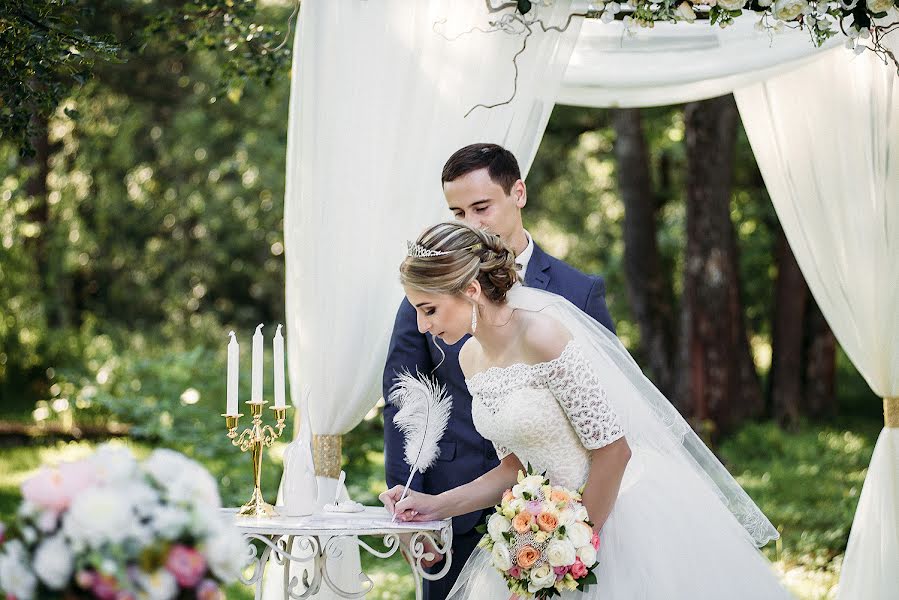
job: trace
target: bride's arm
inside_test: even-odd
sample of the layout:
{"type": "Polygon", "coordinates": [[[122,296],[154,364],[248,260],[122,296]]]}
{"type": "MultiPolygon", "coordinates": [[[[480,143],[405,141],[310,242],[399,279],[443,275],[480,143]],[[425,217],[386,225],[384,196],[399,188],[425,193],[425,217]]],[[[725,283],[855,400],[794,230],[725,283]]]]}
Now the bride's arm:
{"type": "Polygon", "coordinates": [[[400,521],[424,521],[444,519],[495,506],[501,500],[503,492],[517,483],[518,470],[524,470],[523,465],[514,454],[509,454],[496,467],[472,481],[437,495],[429,495],[410,490],[406,498],[397,503],[404,486],[397,486],[383,493],[380,498],[388,510],[395,513],[400,521]]]}
{"type": "Polygon", "coordinates": [[[620,488],[624,472],[631,455],[631,450],[623,437],[605,446],[591,451],[591,465],[588,477],[582,497],[582,501],[587,511],[589,518],[594,523],[594,530],[599,531],[607,519],[612,510],[620,488]]]}

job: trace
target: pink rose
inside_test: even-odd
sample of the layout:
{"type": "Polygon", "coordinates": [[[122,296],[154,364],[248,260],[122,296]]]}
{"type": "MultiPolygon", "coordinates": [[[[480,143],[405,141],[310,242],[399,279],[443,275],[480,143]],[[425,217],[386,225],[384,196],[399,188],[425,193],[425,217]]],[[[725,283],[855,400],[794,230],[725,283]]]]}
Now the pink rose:
{"type": "Polygon", "coordinates": [[[570,573],[574,579],[579,579],[585,577],[588,573],[588,569],[581,560],[577,558],[574,563],[571,567],[570,573]]]}
{"type": "Polygon", "coordinates": [[[196,590],[197,600],[224,600],[224,595],[216,582],[210,579],[204,579],[199,585],[196,590]]]}
{"type": "Polygon", "coordinates": [[[48,510],[58,514],[66,510],[75,496],[80,492],[94,483],[94,471],[86,461],[78,461],[69,463],[64,463],[55,468],[43,467],[34,475],[25,480],[21,486],[22,494],[25,500],[44,510],[48,510]]]}
{"type": "Polygon", "coordinates": [[[82,589],[91,589],[94,583],[96,575],[94,572],[87,570],[79,570],[75,575],[75,581],[77,586],[82,589]]]}
{"type": "Polygon", "coordinates": [[[600,542],[600,538],[598,532],[594,532],[591,542],[595,550],[599,551],[600,542]]]}
{"type": "Polygon", "coordinates": [[[554,567],[553,570],[556,576],[557,581],[563,579],[570,570],[571,566],[561,566],[557,567],[554,567]]]}
{"type": "Polygon", "coordinates": [[[507,570],[507,574],[511,577],[518,579],[522,578],[521,577],[521,569],[518,565],[514,565],[509,569],[507,570]]]}
{"type": "Polygon", "coordinates": [[[110,575],[97,574],[93,581],[91,589],[94,596],[99,600],[116,600],[118,589],[118,585],[116,579],[110,575]]]}
{"type": "Polygon", "coordinates": [[[539,515],[543,509],[543,502],[539,500],[531,500],[526,503],[526,510],[535,516],[539,515]]]}
{"type": "Polygon", "coordinates": [[[206,570],[206,564],[205,560],[201,554],[195,550],[180,544],[172,546],[165,564],[166,569],[174,576],[179,586],[183,588],[194,588],[200,581],[206,570]]]}

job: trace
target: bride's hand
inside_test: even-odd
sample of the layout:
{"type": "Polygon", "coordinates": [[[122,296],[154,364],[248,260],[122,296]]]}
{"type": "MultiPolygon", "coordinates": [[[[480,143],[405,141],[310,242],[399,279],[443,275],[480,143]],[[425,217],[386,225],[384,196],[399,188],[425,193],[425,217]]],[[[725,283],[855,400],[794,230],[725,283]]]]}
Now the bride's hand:
{"type": "Polygon", "coordinates": [[[421,521],[440,520],[446,518],[446,513],[437,496],[422,493],[410,489],[403,500],[399,500],[403,491],[403,486],[398,485],[379,495],[379,498],[388,510],[395,515],[398,520],[405,521],[421,521]]]}

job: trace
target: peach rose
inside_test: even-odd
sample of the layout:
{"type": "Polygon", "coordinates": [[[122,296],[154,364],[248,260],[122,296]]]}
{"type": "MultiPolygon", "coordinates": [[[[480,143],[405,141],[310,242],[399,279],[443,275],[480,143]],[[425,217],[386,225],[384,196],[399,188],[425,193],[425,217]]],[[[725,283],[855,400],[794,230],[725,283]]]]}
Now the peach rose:
{"type": "Polygon", "coordinates": [[[519,550],[516,559],[518,566],[524,569],[530,569],[537,561],[541,555],[538,550],[529,545],[526,545],[519,550]]]}
{"type": "Polygon", "coordinates": [[[550,495],[550,502],[557,503],[566,503],[570,501],[571,497],[566,490],[559,489],[553,489],[550,495]]]}
{"type": "Polygon", "coordinates": [[[531,530],[531,526],[534,522],[534,517],[529,511],[522,511],[512,519],[512,524],[517,533],[524,533],[531,530]]]}
{"type": "Polygon", "coordinates": [[[509,502],[514,499],[514,496],[511,490],[511,489],[505,491],[502,497],[502,502],[504,503],[509,502]]]}
{"type": "Polygon", "coordinates": [[[545,512],[541,512],[536,519],[538,527],[543,531],[548,532],[555,531],[558,527],[558,518],[551,513],[545,512]]]}

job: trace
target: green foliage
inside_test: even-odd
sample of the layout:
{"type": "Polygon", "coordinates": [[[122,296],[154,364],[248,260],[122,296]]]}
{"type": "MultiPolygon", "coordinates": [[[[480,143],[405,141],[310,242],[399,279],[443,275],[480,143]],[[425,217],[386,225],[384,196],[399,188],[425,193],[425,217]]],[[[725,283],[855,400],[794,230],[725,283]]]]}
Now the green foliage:
{"type": "Polygon", "coordinates": [[[90,35],[83,30],[83,24],[95,15],[93,7],[74,0],[6,0],[0,13],[0,78],[3,83],[2,103],[0,101],[0,130],[2,136],[22,148],[23,157],[33,155],[33,150],[27,140],[34,132],[31,116],[35,114],[45,117],[53,113],[60,102],[76,87],[84,83],[90,76],[95,60],[113,60],[119,48],[110,36],[90,35]]]}
{"type": "Polygon", "coordinates": [[[768,548],[769,556],[782,559],[786,568],[797,565],[806,569],[836,569],[834,561],[844,553],[855,510],[880,426],[876,420],[857,420],[840,426],[813,427],[805,425],[795,434],[787,433],[771,423],[748,425],[721,446],[721,456],[733,474],[782,534],[782,540],[775,546],[768,548]]]}
{"type": "MultiPolygon", "coordinates": [[[[175,350],[218,344],[221,331],[247,329],[258,322],[283,322],[283,163],[287,109],[287,79],[275,82],[270,89],[248,86],[239,98],[210,98],[221,74],[214,55],[199,50],[188,59],[149,48],[130,62],[98,69],[97,77],[68,98],[63,105],[80,113],[78,122],[59,112],[49,122],[47,132],[51,148],[46,196],[28,192],[37,168],[20,158],[14,143],[0,144],[0,275],[0,413],[16,414],[37,400],[49,398],[56,372],[78,363],[95,336],[108,335],[121,341],[138,331],[149,334],[162,345],[175,350]]],[[[286,14],[278,10],[267,17],[280,22],[286,14]]]]}
{"type": "MultiPolygon", "coordinates": [[[[290,62],[290,45],[285,43],[287,32],[260,22],[256,0],[155,0],[144,2],[122,2],[115,0],[8,0],[0,11],[0,78],[4,83],[3,101],[0,105],[0,128],[3,138],[19,148],[23,157],[34,156],[33,137],[42,135],[40,124],[56,115],[60,104],[93,76],[98,64],[124,62],[165,53],[182,58],[199,50],[216,53],[221,67],[217,89],[238,98],[250,80],[271,84],[290,62]]],[[[62,112],[69,117],[78,117],[77,109],[67,108],[62,112]]]]}

